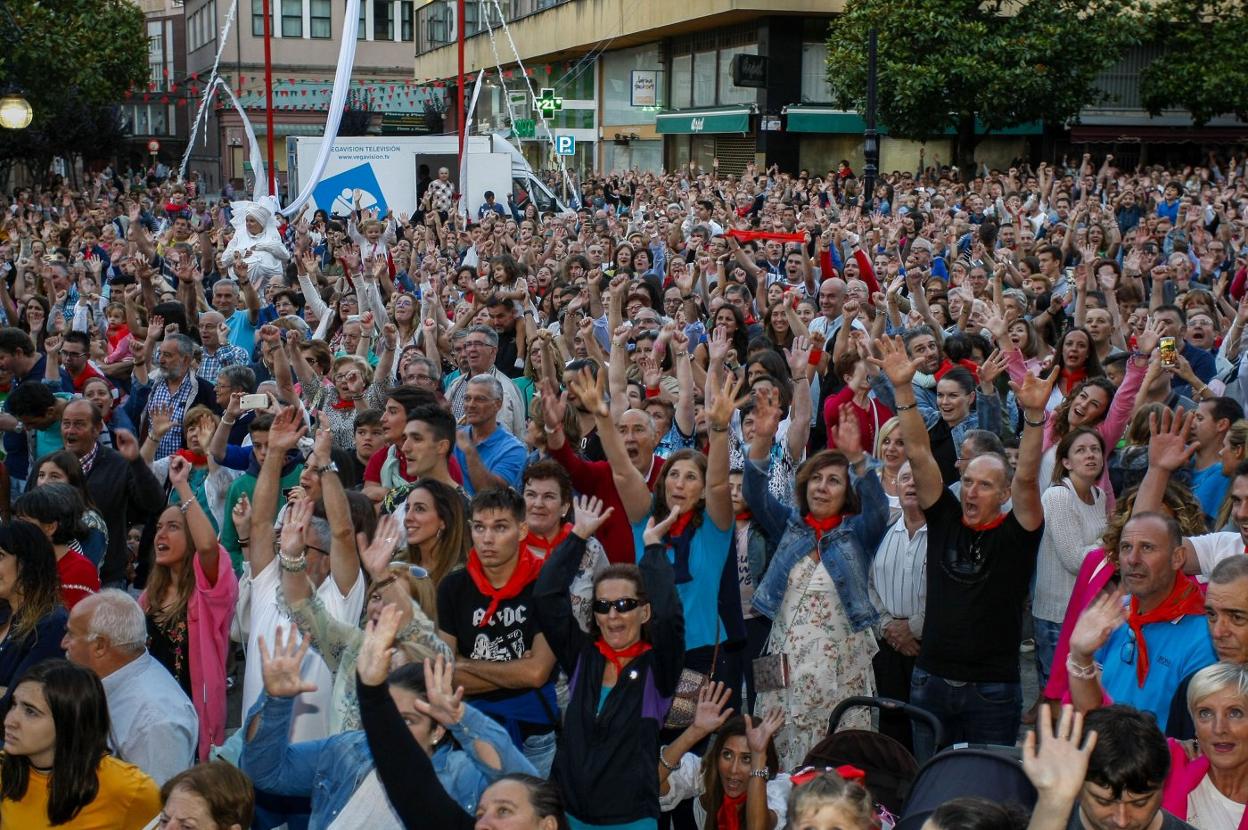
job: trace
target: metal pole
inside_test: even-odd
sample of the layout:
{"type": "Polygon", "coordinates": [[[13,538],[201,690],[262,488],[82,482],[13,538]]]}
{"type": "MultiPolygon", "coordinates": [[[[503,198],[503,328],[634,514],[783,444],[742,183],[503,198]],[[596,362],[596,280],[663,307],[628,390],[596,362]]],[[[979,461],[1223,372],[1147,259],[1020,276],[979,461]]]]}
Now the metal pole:
{"type": "Polygon", "coordinates": [[[875,183],[878,174],[879,158],[879,139],[876,127],[877,105],[877,30],[873,27],[869,32],[866,101],[864,140],[864,184],[862,205],[865,211],[872,207],[875,183]]]}
{"type": "Polygon", "coordinates": [[[276,168],[274,160],[274,134],[272,84],[271,35],[270,0],[262,0],[264,48],[265,78],[266,121],[267,133],[267,161],[269,190],[270,194],[276,198],[277,194],[276,179],[276,168]]]}
{"type": "MultiPolygon", "coordinates": [[[[458,162],[461,170],[463,165],[464,142],[466,113],[465,104],[465,0],[456,0],[457,65],[457,102],[458,162]]],[[[466,183],[460,181],[457,186],[462,189],[466,183]]]]}

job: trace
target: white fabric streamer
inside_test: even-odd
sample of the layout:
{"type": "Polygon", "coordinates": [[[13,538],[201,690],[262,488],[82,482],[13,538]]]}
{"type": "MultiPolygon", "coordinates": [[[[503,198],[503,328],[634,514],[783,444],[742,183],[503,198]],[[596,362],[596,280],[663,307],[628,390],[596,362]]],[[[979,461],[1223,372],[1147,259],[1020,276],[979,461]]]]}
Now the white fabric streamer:
{"type": "Polygon", "coordinates": [[[467,138],[471,131],[472,118],[477,104],[486,70],[482,69],[478,74],[464,121],[464,131],[460,141],[464,151],[460,155],[459,186],[461,194],[458,211],[463,216],[470,218],[467,199],[463,195],[467,181],[467,138]]]}
{"type": "Polygon", "coordinates": [[[227,37],[235,19],[237,7],[237,0],[233,0],[227,12],[224,23],[218,38],[218,48],[210,74],[206,81],[202,97],[192,127],[190,137],[179,168],[178,178],[184,181],[186,177],[186,172],[197,135],[202,123],[206,123],[208,108],[216,82],[219,78],[218,69],[225,48],[227,44],[227,37]]]}

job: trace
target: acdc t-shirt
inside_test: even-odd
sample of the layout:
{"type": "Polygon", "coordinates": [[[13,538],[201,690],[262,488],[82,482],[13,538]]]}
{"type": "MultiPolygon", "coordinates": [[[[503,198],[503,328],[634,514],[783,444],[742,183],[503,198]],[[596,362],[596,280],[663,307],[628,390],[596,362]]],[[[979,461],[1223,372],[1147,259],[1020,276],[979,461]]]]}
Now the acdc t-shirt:
{"type": "Polygon", "coordinates": [[[937,502],[924,511],[928,527],[926,616],[917,667],[945,679],[966,682],[1019,682],[1019,652],[1023,611],[1043,532],[1043,524],[1034,531],[1024,530],[1012,510],[998,527],[978,532],[963,525],[961,503],[946,488],[937,502]]]}
{"type": "MultiPolygon", "coordinates": [[[[438,617],[440,629],[456,638],[458,656],[474,660],[503,662],[518,659],[532,648],[535,637],[540,633],[533,609],[533,582],[526,586],[516,597],[501,601],[490,619],[483,621],[491,599],[480,592],[466,570],[460,569],[447,575],[438,587],[438,617]]],[[[485,700],[502,700],[527,692],[498,691],[475,696],[485,700]]]]}

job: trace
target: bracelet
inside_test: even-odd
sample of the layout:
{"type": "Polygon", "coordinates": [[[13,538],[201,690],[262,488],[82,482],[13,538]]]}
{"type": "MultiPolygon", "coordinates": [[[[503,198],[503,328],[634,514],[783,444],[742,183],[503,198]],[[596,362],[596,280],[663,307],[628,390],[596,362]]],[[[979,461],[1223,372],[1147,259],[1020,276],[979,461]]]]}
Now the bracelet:
{"type": "Polygon", "coordinates": [[[294,573],[305,571],[307,567],[307,562],[306,551],[302,551],[298,557],[289,557],[284,554],[280,553],[278,557],[280,566],[283,570],[294,573]]]}
{"type": "Polygon", "coordinates": [[[661,765],[670,772],[676,772],[679,768],[679,763],[675,765],[668,763],[664,756],[664,752],[669,747],[665,746],[661,748],[659,755],[659,760],[661,765]]]}
{"type": "Polygon", "coordinates": [[[894,409],[898,413],[915,409],[917,408],[917,402],[908,405],[900,404],[895,405],[894,409]]]}
{"type": "Polygon", "coordinates": [[[231,426],[235,424],[237,420],[236,418],[234,419],[228,420],[224,417],[222,417],[220,422],[228,426],[231,426]]]}
{"type": "Polygon", "coordinates": [[[764,768],[751,770],[748,777],[754,778],[758,778],[766,780],[770,778],[770,771],[768,767],[762,767],[764,768]]]}
{"type": "Polygon", "coordinates": [[[824,353],[822,349],[816,349],[811,349],[808,359],[808,365],[813,366],[818,366],[824,353]]]}
{"type": "Polygon", "coordinates": [[[708,427],[711,431],[719,433],[727,432],[729,427],[716,427],[712,425],[708,427]]]}
{"type": "Polygon", "coordinates": [[[1026,426],[1037,428],[1043,428],[1047,422],[1047,412],[1038,422],[1028,419],[1024,412],[1023,421],[1026,426]]]}
{"type": "Polygon", "coordinates": [[[1078,679],[1089,680],[1095,678],[1102,668],[1100,664],[1093,661],[1091,665],[1083,666],[1075,662],[1073,656],[1068,655],[1066,665],[1069,676],[1078,679]]]}
{"type": "Polygon", "coordinates": [[[245,539],[240,538],[236,540],[240,545],[247,545],[251,542],[249,537],[245,539]]]}
{"type": "Polygon", "coordinates": [[[659,387],[647,387],[645,390],[645,399],[652,399],[658,397],[662,394],[662,389],[659,387]]]}
{"type": "Polygon", "coordinates": [[[178,508],[184,516],[192,506],[196,503],[194,499],[189,499],[179,503],[178,508]]]}

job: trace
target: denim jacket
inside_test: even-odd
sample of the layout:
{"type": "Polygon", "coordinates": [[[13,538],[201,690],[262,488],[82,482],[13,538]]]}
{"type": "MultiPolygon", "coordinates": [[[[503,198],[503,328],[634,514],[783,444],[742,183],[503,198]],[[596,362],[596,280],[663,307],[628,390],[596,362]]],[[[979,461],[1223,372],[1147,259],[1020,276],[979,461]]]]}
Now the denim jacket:
{"type": "MultiPolygon", "coordinates": [[[[889,510],[887,498],[875,473],[880,462],[868,457],[868,471],[860,477],[850,467],[850,485],[854,487],[861,503],[861,512],[850,516],[818,542],[820,560],[835,584],[839,598],[854,632],[865,630],[877,623],[878,615],[870,600],[868,586],[871,563],[886,528],[889,510]]],[[[768,490],[766,470],[748,458],[744,468],[743,493],[755,520],[759,522],[771,538],[780,540],[770,564],[752,599],[753,608],[770,619],[774,619],[787,589],[789,573],[795,565],[815,547],[814,531],[805,523],[798,510],[777,500],[768,490]]]]}
{"type": "MultiPolygon", "coordinates": [[[[359,730],[340,733],[325,739],[291,744],[288,739],[294,698],[274,698],[265,693],[249,712],[245,724],[258,717],[260,722],[255,736],[245,744],[240,765],[258,789],[278,795],[311,797],[312,809],[308,830],[323,830],[331,825],[374,766],[364,732],[359,730]]],[[[444,790],[466,811],[473,814],[480,796],[489,784],[508,772],[536,775],[536,770],[513,744],[500,725],[468,705],[460,722],[450,731],[463,750],[453,750],[447,743],[435,750],[431,760],[444,790]],[[501,759],[501,770],[491,769],[478,758],[473,747],[477,739],[492,745],[501,759]]]]}

